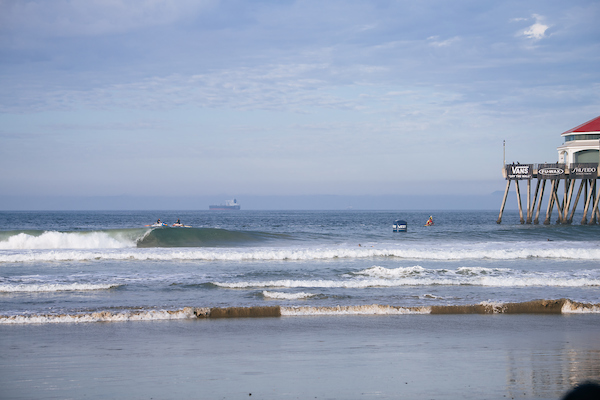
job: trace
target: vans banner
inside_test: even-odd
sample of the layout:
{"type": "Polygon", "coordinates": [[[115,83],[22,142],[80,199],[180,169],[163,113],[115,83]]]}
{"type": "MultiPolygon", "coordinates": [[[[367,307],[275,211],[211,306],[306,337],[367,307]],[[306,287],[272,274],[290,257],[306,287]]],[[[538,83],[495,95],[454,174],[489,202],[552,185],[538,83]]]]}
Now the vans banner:
{"type": "Polygon", "coordinates": [[[512,180],[517,180],[532,179],[533,175],[533,164],[510,164],[506,165],[507,179],[512,180]]]}

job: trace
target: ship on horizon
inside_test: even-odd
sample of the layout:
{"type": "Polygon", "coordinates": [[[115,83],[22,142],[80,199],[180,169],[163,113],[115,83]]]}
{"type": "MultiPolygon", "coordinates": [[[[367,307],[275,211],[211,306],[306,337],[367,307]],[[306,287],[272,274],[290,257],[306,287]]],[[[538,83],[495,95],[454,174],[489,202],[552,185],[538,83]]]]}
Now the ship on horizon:
{"type": "Polygon", "coordinates": [[[217,205],[209,205],[209,210],[240,210],[240,206],[236,199],[232,199],[234,200],[227,200],[226,199],[225,204],[217,205]]]}

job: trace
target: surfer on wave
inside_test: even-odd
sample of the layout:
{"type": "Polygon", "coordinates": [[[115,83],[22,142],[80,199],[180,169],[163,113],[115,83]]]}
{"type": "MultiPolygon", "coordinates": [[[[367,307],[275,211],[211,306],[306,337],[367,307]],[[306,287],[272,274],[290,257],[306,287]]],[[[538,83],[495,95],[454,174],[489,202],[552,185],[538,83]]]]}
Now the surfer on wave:
{"type": "Polygon", "coordinates": [[[176,219],[178,220],[171,226],[176,227],[180,227],[185,226],[181,223],[180,219],[176,219]]]}

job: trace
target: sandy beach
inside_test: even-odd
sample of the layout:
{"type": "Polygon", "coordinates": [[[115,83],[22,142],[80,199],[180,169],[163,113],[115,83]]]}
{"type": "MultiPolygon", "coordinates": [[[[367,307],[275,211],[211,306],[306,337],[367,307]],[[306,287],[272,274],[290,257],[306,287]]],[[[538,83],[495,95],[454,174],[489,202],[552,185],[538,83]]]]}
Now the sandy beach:
{"type": "Polygon", "coordinates": [[[600,379],[600,342],[598,335],[600,314],[580,315],[413,315],[391,316],[331,316],[217,319],[170,321],[25,325],[0,326],[3,347],[0,369],[0,385],[5,399],[107,399],[238,399],[242,398],[275,399],[363,399],[367,398],[444,399],[559,399],[570,387],[585,380],[600,379]]]}

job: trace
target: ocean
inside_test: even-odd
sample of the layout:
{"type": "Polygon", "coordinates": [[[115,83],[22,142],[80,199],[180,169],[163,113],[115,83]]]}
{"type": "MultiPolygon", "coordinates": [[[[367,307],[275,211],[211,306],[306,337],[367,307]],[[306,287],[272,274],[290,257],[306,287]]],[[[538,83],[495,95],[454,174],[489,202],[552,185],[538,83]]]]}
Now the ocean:
{"type": "Polygon", "coordinates": [[[0,212],[0,334],[3,348],[0,369],[1,398],[262,398],[558,398],[573,385],[586,380],[600,380],[600,225],[520,225],[516,212],[506,211],[500,225],[495,211],[242,211],[0,212]],[[148,227],[159,218],[170,225],[179,219],[189,228],[148,227]],[[408,232],[391,232],[395,218],[408,221],[408,232]],[[423,226],[431,214],[436,225],[423,226]]]}

